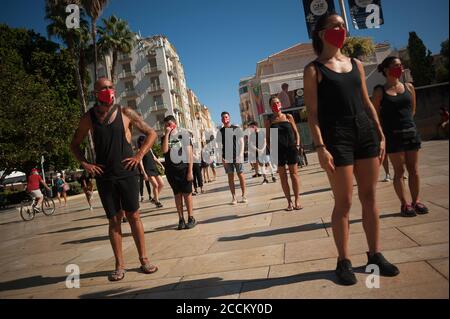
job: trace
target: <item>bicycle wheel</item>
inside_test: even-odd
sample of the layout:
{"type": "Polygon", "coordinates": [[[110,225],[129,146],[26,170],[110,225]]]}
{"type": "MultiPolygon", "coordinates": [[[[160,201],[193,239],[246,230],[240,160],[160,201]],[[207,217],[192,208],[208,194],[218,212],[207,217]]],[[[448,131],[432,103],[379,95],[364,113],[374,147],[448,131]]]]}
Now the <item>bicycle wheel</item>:
{"type": "Polygon", "coordinates": [[[21,206],[20,209],[20,214],[21,218],[25,221],[29,221],[33,219],[34,219],[35,215],[34,209],[33,209],[31,200],[27,200],[23,201],[21,206]]]}
{"type": "Polygon", "coordinates": [[[49,216],[53,215],[55,212],[55,204],[52,198],[44,198],[42,205],[42,213],[43,211],[44,215],[49,216]]]}

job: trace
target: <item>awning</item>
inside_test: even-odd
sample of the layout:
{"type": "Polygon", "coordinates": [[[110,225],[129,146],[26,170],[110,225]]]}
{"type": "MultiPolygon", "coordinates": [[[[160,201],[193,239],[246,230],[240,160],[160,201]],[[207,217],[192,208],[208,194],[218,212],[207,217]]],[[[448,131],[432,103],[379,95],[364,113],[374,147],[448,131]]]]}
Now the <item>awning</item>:
{"type": "Polygon", "coordinates": [[[266,77],[268,78],[261,79],[261,84],[266,83],[269,85],[270,93],[271,95],[280,93],[282,89],[281,90],[281,85],[286,82],[289,86],[289,91],[297,90],[303,88],[303,73],[298,72],[276,76],[266,77]]]}

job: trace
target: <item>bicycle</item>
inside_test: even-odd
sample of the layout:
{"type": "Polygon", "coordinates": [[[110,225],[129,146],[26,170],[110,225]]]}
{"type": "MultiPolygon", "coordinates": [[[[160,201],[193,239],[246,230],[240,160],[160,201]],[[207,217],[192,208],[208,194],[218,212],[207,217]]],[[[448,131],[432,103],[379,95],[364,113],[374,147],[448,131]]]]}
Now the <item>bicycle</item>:
{"type": "Polygon", "coordinates": [[[35,198],[28,194],[28,198],[22,201],[20,209],[20,214],[21,218],[25,221],[30,221],[35,218],[36,213],[42,212],[45,216],[50,216],[54,214],[56,210],[55,208],[55,204],[52,198],[47,196],[44,191],[43,194],[44,197],[40,209],[36,207],[37,202],[36,198],[35,198]]]}

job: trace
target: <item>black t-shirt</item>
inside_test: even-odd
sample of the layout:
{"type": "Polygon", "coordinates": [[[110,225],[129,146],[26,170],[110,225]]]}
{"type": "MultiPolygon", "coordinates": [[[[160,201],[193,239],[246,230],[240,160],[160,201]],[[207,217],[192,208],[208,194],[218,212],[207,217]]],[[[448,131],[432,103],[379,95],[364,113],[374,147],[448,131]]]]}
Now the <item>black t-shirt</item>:
{"type": "MultiPolygon", "coordinates": [[[[222,144],[222,158],[225,159],[226,159],[225,155],[226,139],[226,129],[232,129],[234,134],[235,132],[236,129],[241,129],[237,126],[233,125],[232,124],[229,128],[223,127],[220,129],[222,144]]],[[[237,147],[237,137],[234,135],[233,136],[233,161],[236,161],[237,147]]]]}
{"type": "Polygon", "coordinates": [[[193,146],[192,139],[189,132],[180,128],[176,134],[170,134],[168,143],[169,148],[168,152],[164,154],[165,160],[164,166],[167,171],[172,171],[183,170],[188,168],[189,163],[188,152],[186,152],[188,146],[193,146]]]}

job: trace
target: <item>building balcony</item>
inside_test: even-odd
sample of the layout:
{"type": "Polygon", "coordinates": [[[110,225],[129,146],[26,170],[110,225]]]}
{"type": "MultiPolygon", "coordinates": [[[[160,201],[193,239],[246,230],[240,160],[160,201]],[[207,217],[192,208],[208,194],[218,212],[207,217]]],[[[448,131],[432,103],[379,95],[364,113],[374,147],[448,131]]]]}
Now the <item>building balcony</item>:
{"type": "Polygon", "coordinates": [[[130,55],[124,54],[122,54],[118,56],[118,62],[121,63],[131,62],[132,61],[132,57],[130,55]]]}
{"type": "Polygon", "coordinates": [[[178,74],[175,68],[172,68],[174,69],[170,69],[168,72],[169,77],[170,76],[177,77],[178,75],[178,74]]]}
{"type": "Polygon", "coordinates": [[[147,75],[151,75],[149,76],[160,74],[162,72],[159,68],[155,66],[156,67],[147,66],[145,69],[145,74],[147,75]]]}
{"type": "Polygon", "coordinates": [[[166,104],[158,104],[160,105],[155,105],[151,106],[150,110],[152,111],[150,112],[166,112],[168,109],[166,104]]]}
{"type": "Polygon", "coordinates": [[[149,50],[146,55],[148,58],[153,58],[157,56],[155,55],[157,55],[155,50],[149,50]]]}
{"type": "Polygon", "coordinates": [[[135,78],[135,74],[134,73],[130,71],[131,72],[123,72],[119,73],[118,78],[121,80],[128,80],[133,79],[135,78]]]}
{"type": "Polygon", "coordinates": [[[127,98],[137,98],[139,96],[136,90],[132,89],[131,89],[124,91],[124,97],[127,98]]]}
{"type": "Polygon", "coordinates": [[[174,88],[170,90],[171,94],[178,95],[180,96],[181,94],[181,92],[179,88],[174,88]]]}
{"type": "Polygon", "coordinates": [[[163,88],[159,85],[152,85],[149,87],[148,94],[152,95],[156,95],[161,94],[165,91],[164,88],[163,88]]]}

